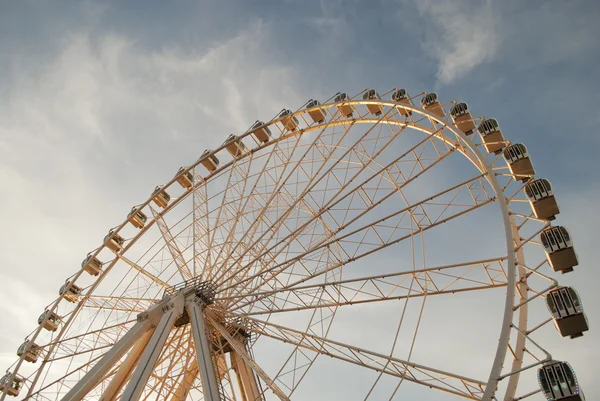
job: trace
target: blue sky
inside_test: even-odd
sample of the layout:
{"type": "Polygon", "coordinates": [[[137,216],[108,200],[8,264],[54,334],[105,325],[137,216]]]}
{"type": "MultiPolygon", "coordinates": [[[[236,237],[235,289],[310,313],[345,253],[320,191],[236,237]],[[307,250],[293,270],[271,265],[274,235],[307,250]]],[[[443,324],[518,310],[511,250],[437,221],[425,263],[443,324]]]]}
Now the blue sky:
{"type": "Polygon", "coordinates": [[[0,297],[2,314],[17,323],[0,327],[0,368],[11,363],[20,340],[34,328],[34,318],[53,297],[63,278],[72,274],[87,251],[96,247],[106,229],[120,221],[132,205],[140,202],[157,183],[170,179],[178,167],[196,159],[204,148],[216,147],[229,133],[244,132],[255,119],[268,120],[283,107],[296,108],[310,98],[325,99],[339,91],[354,93],[371,86],[382,91],[403,86],[411,93],[436,90],[442,100],[466,100],[475,114],[498,118],[507,137],[528,144],[538,175],[552,179],[561,207],[560,222],[572,231],[581,267],[560,281],[578,288],[587,307],[591,330],[582,340],[560,342],[560,356],[573,354],[572,361],[590,400],[600,397],[600,387],[592,374],[600,337],[594,330],[600,314],[594,307],[600,304],[596,283],[600,275],[595,269],[595,229],[600,221],[595,209],[600,192],[597,151],[600,141],[595,129],[600,123],[600,86],[597,76],[600,48],[599,1],[469,1],[465,0],[227,1],[134,1],[4,1],[0,3],[0,156],[0,178],[2,182],[0,281],[8,286],[0,297]]]}

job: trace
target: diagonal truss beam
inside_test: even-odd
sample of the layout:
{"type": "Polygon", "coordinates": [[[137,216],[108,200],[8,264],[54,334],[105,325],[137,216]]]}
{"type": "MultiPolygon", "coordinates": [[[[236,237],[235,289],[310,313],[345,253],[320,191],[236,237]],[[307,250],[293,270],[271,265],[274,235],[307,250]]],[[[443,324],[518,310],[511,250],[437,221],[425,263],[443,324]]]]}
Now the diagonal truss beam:
{"type": "Polygon", "coordinates": [[[136,270],[141,274],[150,279],[164,288],[169,288],[170,286],[166,283],[145,269],[134,262],[130,260],[121,254],[117,254],[117,257],[128,265],[136,270]]]}
{"type": "Polygon", "coordinates": [[[248,354],[243,344],[232,336],[222,324],[208,311],[210,313],[206,313],[206,317],[211,324],[227,341],[241,360],[256,373],[275,394],[281,401],[289,401],[289,398],[285,394],[267,374],[248,354]]]}
{"type": "Polygon", "coordinates": [[[482,381],[466,377],[393,357],[317,336],[253,318],[245,318],[239,315],[230,314],[231,317],[245,319],[247,325],[253,333],[267,337],[323,355],[327,356],[409,381],[456,395],[469,399],[480,400],[485,389],[486,383],[482,381]]]}
{"type": "Polygon", "coordinates": [[[158,301],[156,299],[142,298],[131,298],[111,296],[90,295],[85,301],[83,307],[87,308],[120,311],[125,312],[140,313],[147,310],[158,301]]]}
{"type": "Polygon", "coordinates": [[[504,257],[403,272],[342,280],[258,292],[247,295],[238,295],[216,299],[235,306],[229,308],[230,311],[244,310],[246,316],[319,308],[323,308],[400,299],[504,287],[506,286],[506,274],[502,265],[504,257]],[[411,288],[410,283],[413,278],[417,288],[411,288]]]}

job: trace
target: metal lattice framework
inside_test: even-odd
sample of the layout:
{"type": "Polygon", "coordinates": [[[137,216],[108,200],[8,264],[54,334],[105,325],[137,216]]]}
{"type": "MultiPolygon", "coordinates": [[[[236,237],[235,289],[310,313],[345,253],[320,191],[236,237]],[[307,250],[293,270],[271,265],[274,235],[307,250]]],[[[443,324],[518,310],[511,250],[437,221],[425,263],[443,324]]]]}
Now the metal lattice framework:
{"type": "MultiPolygon", "coordinates": [[[[352,97],[335,97],[323,103],[314,102],[255,126],[184,169],[137,207],[89,257],[99,260],[94,276],[86,264],[68,280],[63,294],[46,307],[47,313],[27,339],[36,344],[37,360],[31,365],[22,355],[9,371],[9,381],[19,378],[19,397],[28,400],[258,400],[309,397],[311,387],[344,385],[349,380],[363,382],[361,399],[391,399],[405,391],[418,399],[517,400],[539,393],[531,376],[520,382],[519,377],[551,358],[534,338],[551,324],[547,314],[529,313],[557,283],[550,275],[539,234],[551,223],[534,215],[522,188],[530,177],[516,177],[501,154],[488,153],[479,135],[463,133],[444,111],[456,104],[441,105],[437,111],[413,105],[427,93],[402,101],[385,100],[392,92],[373,96],[367,89],[352,97]],[[427,355],[432,343],[419,343],[426,324],[441,330],[439,340],[453,332],[473,335],[488,347],[483,361],[478,360],[475,349],[457,350],[453,344],[442,347],[448,354],[427,355]],[[455,317],[452,325],[424,305],[455,303],[448,311],[455,317]],[[373,338],[359,338],[370,324],[386,326],[373,338]],[[340,373],[322,378],[338,367],[340,373]]],[[[5,387],[0,401],[10,394],[5,387]]],[[[482,116],[467,121],[482,122],[482,116]]]]}

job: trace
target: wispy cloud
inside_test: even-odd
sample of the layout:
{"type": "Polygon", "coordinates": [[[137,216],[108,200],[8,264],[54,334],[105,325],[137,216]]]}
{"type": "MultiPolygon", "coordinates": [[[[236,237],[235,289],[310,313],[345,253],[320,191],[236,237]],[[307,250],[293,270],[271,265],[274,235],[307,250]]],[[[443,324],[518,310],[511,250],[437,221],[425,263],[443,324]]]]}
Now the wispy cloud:
{"type": "Polygon", "coordinates": [[[436,59],[438,66],[437,78],[443,83],[449,83],[465,75],[479,65],[494,58],[501,40],[498,30],[497,18],[489,1],[482,3],[463,0],[450,2],[442,0],[423,0],[417,2],[417,7],[423,19],[426,32],[424,44],[425,51],[436,59]]]}

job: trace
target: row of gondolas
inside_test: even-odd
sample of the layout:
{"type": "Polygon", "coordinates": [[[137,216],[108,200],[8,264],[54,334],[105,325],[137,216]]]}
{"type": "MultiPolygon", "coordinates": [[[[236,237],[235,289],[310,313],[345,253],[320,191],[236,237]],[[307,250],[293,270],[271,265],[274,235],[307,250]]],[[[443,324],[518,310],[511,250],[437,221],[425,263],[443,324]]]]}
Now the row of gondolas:
{"type": "MultiPolygon", "coordinates": [[[[453,104],[449,112],[453,124],[468,137],[477,131],[487,152],[503,156],[514,179],[525,183],[524,190],[536,219],[552,221],[560,211],[550,182],[545,179],[534,179],[535,171],[525,145],[519,143],[511,144],[505,139],[497,119],[485,119],[476,126],[467,104],[462,102],[453,104]]],[[[546,295],[546,303],[551,317],[559,333],[564,337],[577,338],[588,330],[588,324],[579,295],[572,287],[557,287],[546,295]]],[[[568,363],[553,360],[544,364],[538,371],[538,379],[541,390],[548,400],[580,401],[584,399],[573,370],[568,363]]],[[[570,272],[579,264],[569,232],[563,226],[549,226],[539,235],[550,265],[554,271],[564,273],[570,272]]],[[[306,113],[315,124],[323,124],[328,115],[328,107],[324,106],[317,100],[310,100],[301,111],[294,113],[288,109],[282,109],[277,118],[287,132],[296,132],[300,126],[299,114],[306,113]]],[[[352,119],[357,111],[357,102],[345,93],[338,93],[334,98],[334,105],[342,118],[352,119]]],[[[393,92],[391,98],[399,115],[409,118],[412,114],[413,101],[404,88],[393,92]]],[[[445,110],[436,93],[428,93],[421,97],[420,102],[423,109],[439,118],[446,117],[445,110]]],[[[380,97],[374,89],[367,89],[363,94],[363,104],[372,115],[381,116],[385,110],[380,97]]],[[[268,124],[257,120],[248,131],[262,146],[274,139],[268,124]]],[[[27,362],[36,363],[43,349],[27,339],[18,349],[17,354],[27,362]]],[[[248,152],[248,148],[239,136],[230,135],[224,143],[224,147],[233,158],[241,157],[248,152]]],[[[8,394],[16,396],[25,381],[23,377],[7,373],[0,381],[0,388],[6,389],[8,394]]],[[[51,310],[45,310],[38,319],[38,324],[48,331],[56,331],[61,323],[61,318],[51,310]]],[[[77,303],[83,288],[67,280],[59,290],[59,295],[69,302],[77,303]]],[[[122,251],[126,239],[112,229],[104,238],[104,245],[116,254],[122,251]]],[[[141,206],[134,206],[127,216],[127,221],[136,229],[143,229],[148,219],[141,206]]],[[[102,271],[103,262],[89,253],[81,264],[82,270],[97,277],[102,271]]],[[[213,151],[205,150],[198,161],[210,174],[219,168],[219,160],[213,151]]],[[[186,190],[190,190],[195,183],[191,168],[181,167],[174,178],[186,190]]],[[[151,196],[151,201],[161,208],[167,208],[172,197],[165,191],[164,186],[157,186],[151,196]]]]}

